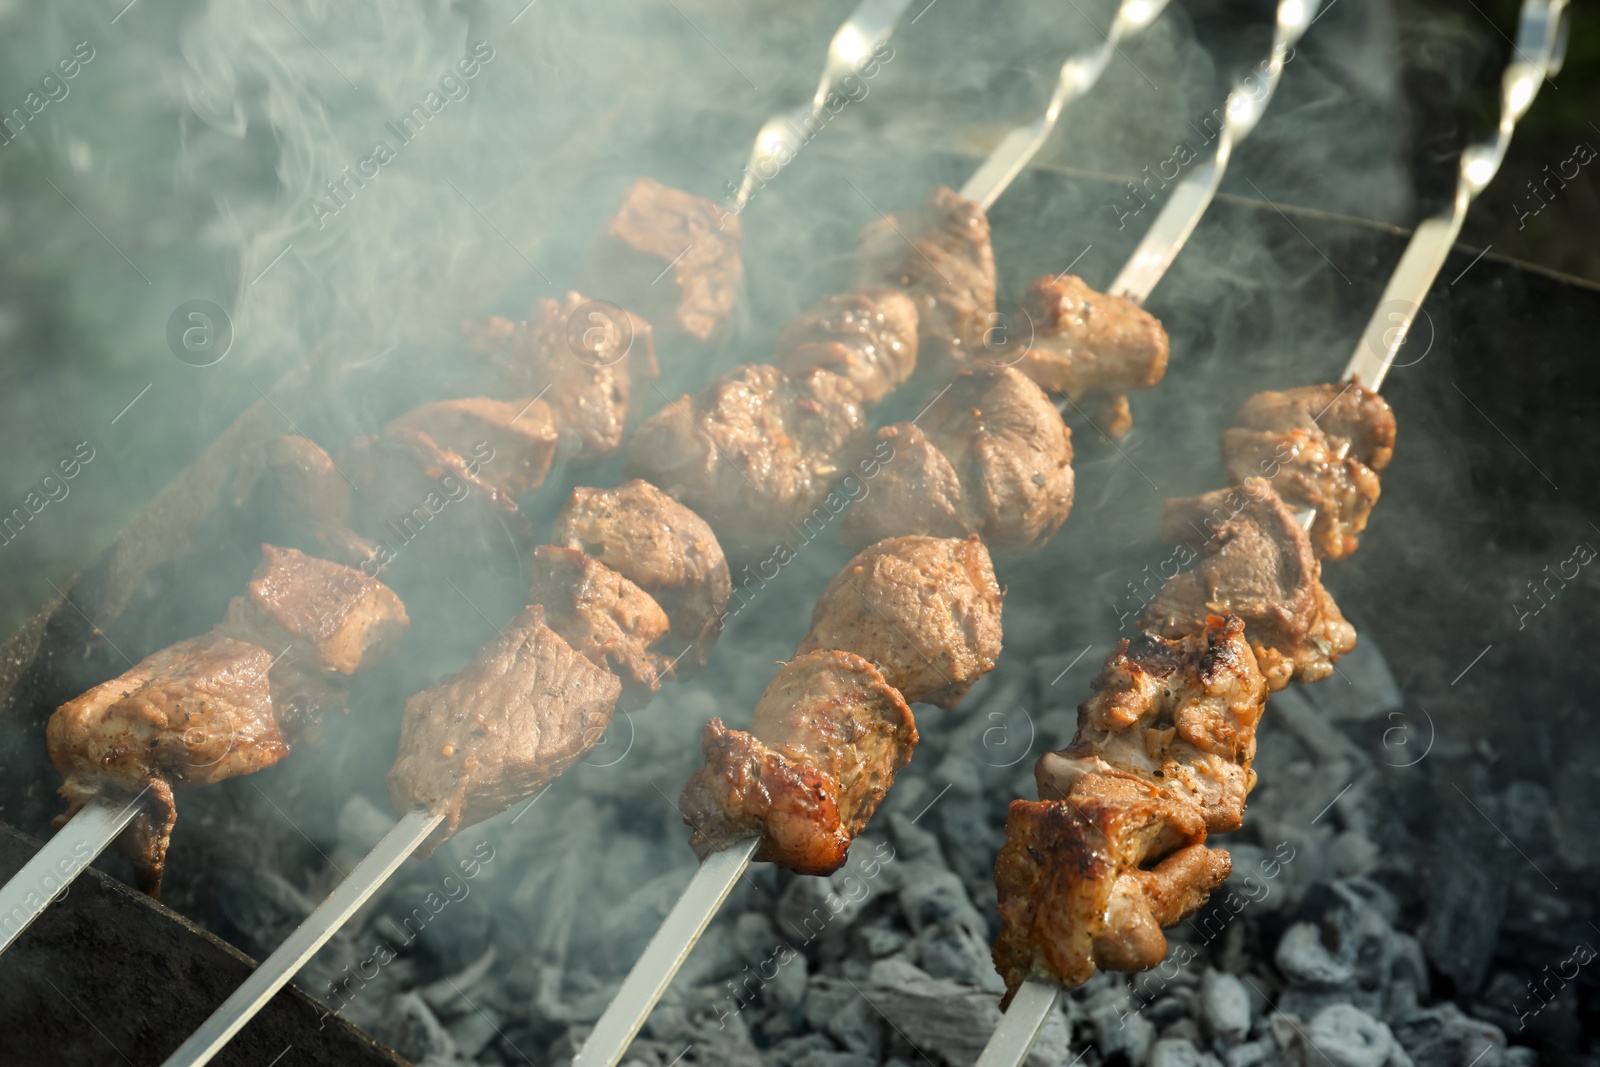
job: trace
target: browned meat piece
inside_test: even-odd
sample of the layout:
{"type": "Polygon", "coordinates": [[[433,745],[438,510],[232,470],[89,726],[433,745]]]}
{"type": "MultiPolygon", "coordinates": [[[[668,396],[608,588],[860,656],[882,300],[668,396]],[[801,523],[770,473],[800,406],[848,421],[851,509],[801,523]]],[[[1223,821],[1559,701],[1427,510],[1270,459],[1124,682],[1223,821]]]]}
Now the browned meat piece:
{"type": "Polygon", "coordinates": [[[247,593],[231,600],[222,632],[268,648],[275,657],[295,658],[326,671],[350,675],[396,645],[410,622],[403,603],[386,585],[353,568],[272,545],[263,545],[263,558],[247,586],[247,593]]]}
{"type": "Polygon", "coordinates": [[[793,376],[767,365],[746,365],[728,373],[693,399],[684,397],[651,416],[635,432],[626,449],[628,473],[649,480],[705,518],[717,532],[723,548],[739,559],[762,555],[794,534],[803,520],[817,511],[840,476],[843,459],[860,449],[866,430],[864,408],[858,388],[846,378],[815,368],[793,376]]]}
{"type": "Polygon", "coordinates": [[[838,373],[856,383],[867,405],[874,405],[910,378],[915,368],[918,348],[918,315],[915,303],[902,291],[885,288],[867,288],[830,296],[788,325],[777,343],[777,366],[794,375],[814,366],[838,373]]]}
{"type": "Polygon", "coordinates": [[[252,504],[252,527],[264,531],[268,540],[314,551],[324,557],[355,566],[372,556],[373,546],[353,532],[350,484],[323,449],[305,437],[285,434],[266,443],[260,477],[249,487],[248,496],[241,494],[240,505],[252,504]]]}
{"type": "Polygon", "coordinates": [[[592,274],[598,284],[663,328],[672,328],[704,342],[716,334],[731,314],[743,276],[741,218],[724,211],[712,202],[643,176],[632,186],[607,228],[592,274]]]}
{"type": "Polygon", "coordinates": [[[514,402],[512,415],[528,406],[528,397],[541,396],[543,400],[517,422],[527,432],[553,424],[556,430],[576,436],[585,457],[605,457],[619,449],[632,409],[634,389],[654,382],[659,375],[650,323],[618,307],[569,292],[562,301],[540,298],[531,320],[517,323],[495,316],[482,325],[467,324],[468,339],[490,354],[499,368],[505,391],[524,398],[514,402]]]}
{"type": "Polygon", "coordinates": [[[545,623],[573,648],[598,666],[612,671],[623,682],[619,707],[632,711],[645,706],[659,689],[662,676],[673,669],[650,649],[669,629],[668,618],[659,605],[636,584],[578,550],[546,545],[535,548],[530,602],[545,606],[545,623]]]}
{"type": "Polygon", "coordinates": [[[1001,590],[997,584],[988,553],[980,541],[910,536],[883,540],[860,552],[836,577],[815,606],[811,629],[796,651],[799,656],[817,649],[848,648],[876,665],[909,704],[920,701],[947,708],[956,706],[974,682],[993,669],[1001,649],[1001,590]]]}
{"type": "Polygon", "coordinates": [[[1311,531],[1313,543],[1322,557],[1337,559],[1354,552],[1381,490],[1378,474],[1392,456],[1396,425],[1392,411],[1382,397],[1353,383],[1332,383],[1277,392],[1263,392],[1248,399],[1236,414],[1236,425],[1225,432],[1223,450],[1230,475],[1237,483],[1249,477],[1267,477],[1284,498],[1318,510],[1311,531]]]}
{"type": "Polygon", "coordinates": [[[541,399],[506,402],[485,397],[447,400],[421,405],[389,423],[384,432],[391,437],[406,431],[421,432],[441,448],[465,459],[487,455],[493,457],[481,463],[477,474],[484,482],[511,497],[519,497],[542,485],[553,463],[559,439],[550,407],[541,399]]]}
{"type": "Polygon", "coordinates": [[[853,506],[840,527],[843,540],[853,547],[899,533],[977,534],[995,550],[1025,550],[1039,547],[1060,528],[1072,506],[1073,484],[1071,433],[1040,387],[1016,369],[965,372],[922,413],[920,427],[901,423],[879,437],[895,441],[896,455],[871,483],[871,491],[853,506]],[[942,453],[960,488],[957,496],[938,464],[923,449],[915,434],[919,428],[927,443],[942,453]],[[900,468],[900,448],[905,447],[910,462],[900,468]],[[971,523],[961,530],[949,529],[956,520],[971,523]],[[911,525],[927,520],[932,530],[911,525]]]}
{"type": "Polygon", "coordinates": [[[722,549],[711,529],[701,517],[648,482],[635,478],[614,489],[576,488],[555,521],[552,542],[584,552],[643,589],[662,607],[671,623],[671,630],[660,642],[663,653],[675,663],[675,675],[684,679],[705,666],[717,639],[731,596],[731,580],[722,549]]]}
{"type": "Polygon", "coordinates": [[[439,445],[424,431],[392,426],[381,435],[354,439],[341,455],[340,465],[360,489],[354,499],[358,531],[377,542],[376,555],[379,567],[386,567],[402,549],[412,554],[412,541],[423,540],[432,556],[482,556],[506,548],[508,537],[519,555],[536,543],[532,527],[512,497],[485,478],[500,456],[486,439],[472,444],[472,455],[462,455],[439,445]]]}
{"type": "Polygon", "coordinates": [[[725,729],[720,719],[713,719],[702,734],[706,762],[684,788],[679,806],[693,832],[690,843],[702,858],[741,838],[762,837],[756,860],[776,863],[803,874],[826,875],[844,864],[850,841],[865,825],[900,769],[907,763],[918,738],[913,717],[903,698],[871,663],[847,651],[817,650],[798,656],[782,667],[757,704],[750,733],[725,729]]]}
{"type": "Polygon", "coordinates": [[[1204,632],[1170,640],[1149,633],[1121,641],[1093,682],[1094,696],[1080,706],[1077,735],[1068,749],[1043,756],[1035,768],[1041,799],[1062,799],[1077,776],[1088,771],[1136,776],[1164,794],[1191,802],[1202,811],[1209,832],[1228,832],[1241,828],[1246,798],[1254,785],[1255,733],[1266,702],[1267,687],[1244,635],[1244,623],[1240,618],[1209,616],[1204,632]]]}
{"type": "Polygon", "coordinates": [[[1245,484],[1248,502],[1221,526],[1198,565],[1170,580],[1143,614],[1141,625],[1171,638],[1204,632],[1209,614],[1234,614],[1245,620],[1245,635],[1271,690],[1282,689],[1290,680],[1315,681],[1332,674],[1336,660],[1355,646],[1355,633],[1320,582],[1321,570],[1304,529],[1264,479],[1249,479],[1245,484]]]}
{"type": "Polygon", "coordinates": [[[1122,971],[1144,970],[1161,962],[1168,948],[1160,927],[1177,923],[1199,908],[1232,871],[1227,852],[1205,847],[1205,821],[1195,806],[1160,795],[1155,788],[1134,778],[1088,773],[1077,776],[1064,799],[1012,802],[995,874],[1002,928],[993,948],[994,964],[1008,986],[1006,1004],[1024,979],[1039,974],[1071,987],[1084,983],[1100,968],[1122,971]]]}
{"type": "Polygon", "coordinates": [[[544,608],[534,605],[523,611],[459,673],[411,697],[405,705],[399,754],[387,777],[396,811],[424,810],[447,817],[425,851],[463,827],[488,819],[555,778],[601,740],[622,685],[616,677],[578,653],[543,622],[544,608]]]}
{"type": "Polygon", "coordinates": [[[1049,392],[1063,394],[1076,403],[1090,396],[1101,419],[1110,414],[1110,426],[1097,419],[1095,424],[1111,437],[1120,437],[1132,423],[1126,416],[1126,393],[1155,386],[1163,377],[1168,359],[1168,337],[1157,319],[1139,306],[1123,298],[1096,292],[1076,276],[1062,275],[1038,278],[1024,294],[1012,330],[1029,342],[1016,367],[1049,392]]]}
{"type": "Polygon", "coordinates": [[[920,357],[925,365],[943,375],[984,357],[983,340],[996,306],[996,274],[988,221],[981,206],[942,186],[935,190],[931,203],[918,210],[887,216],[868,225],[861,233],[858,252],[857,285],[888,286],[902,290],[914,299],[919,317],[920,357]]]}
{"type": "Polygon", "coordinates": [[[47,723],[47,742],[52,762],[66,780],[60,791],[70,805],[63,822],[104,788],[134,796],[149,786],[149,809],[123,844],[131,846],[142,889],[157,895],[174,817],[172,788],[194,788],[271,766],[289,752],[276,719],[269,671],[274,655],[256,645],[213,633],[181,641],[146,658],[125,673],[60,706],[47,723]]]}
{"type": "Polygon", "coordinates": [[[1384,470],[1392,457],[1397,429],[1393,411],[1381,395],[1355,382],[1318,384],[1281,391],[1265,391],[1251,396],[1236,412],[1234,424],[1242,428],[1269,431],[1300,429],[1320,429],[1339,451],[1352,455],[1376,471],[1384,470]]]}

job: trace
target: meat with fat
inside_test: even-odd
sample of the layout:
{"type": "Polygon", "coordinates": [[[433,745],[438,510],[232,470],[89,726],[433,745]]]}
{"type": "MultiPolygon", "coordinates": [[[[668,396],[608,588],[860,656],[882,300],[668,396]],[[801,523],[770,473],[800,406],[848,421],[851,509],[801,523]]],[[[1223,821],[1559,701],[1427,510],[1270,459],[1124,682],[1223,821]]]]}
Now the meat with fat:
{"type": "Polygon", "coordinates": [[[840,524],[843,543],[854,548],[897,535],[964,536],[977,533],[994,550],[1028,550],[1038,548],[1061,527],[1072,507],[1074,480],[1070,431],[1038,385],[1014,368],[965,372],[927,405],[916,423],[902,423],[879,430],[878,440],[890,443],[895,449],[840,524]]]}
{"type": "Polygon", "coordinates": [[[669,630],[668,616],[641,587],[581,551],[546,544],[534,550],[530,602],[545,607],[544,623],[578,652],[619,677],[622,687],[618,705],[622,710],[636,710],[648,704],[660,687],[663,675],[670,676],[673,667],[652,648],[669,630]]]}
{"type": "Polygon", "coordinates": [[[613,489],[576,488],[556,519],[551,539],[555,544],[584,552],[643,589],[663,608],[672,626],[660,642],[663,653],[675,663],[676,677],[686,678],[705,666],[717,639],[731,598],[731,579],[723,551],[710,526],[701,517],[648,482],[634,478],[613,489]]]}
{"type": "Polygon", "coordinates": [[[509,497],[520,497],[543,484],[555,457],[559,438],[552,410],[544,400],[535,398],[509,402],[488,398],[465,398],[423,404],[390,422],[383,432],[392,439],[413,431],[425,434],[434,444],[465,462],[474,461],[474,476],[509,497]]]}
{"type": "Polygon", "coordinates": [[[979,540],[908,536],[883,540],[862,551],[844,567],[815,605],[810,632],[797,648],[797,655],[820,649],[848,649],[873,663],[908,703],[922,702],[953,708],[977,680],[993,669],[1001,650],[1001,593],[987,551],[979,540]]]}
{"type": "Polygon", "coordinates": [[[1169,580],[1142,615],[1141,626],[1171,637],[1204,632],[1208,615],[1233,613],[1244,620],[1245,634],[1271,690],[1283,689],[1291,680],[1316,681],[1331,674],[1338,659],[1354,647],[1356,635],[1321,582],[1321,567],[1312,550],[1309,537],[1267,481],[1252,478],[1245,483],[1247,503],[1221,526],[1197,565],[1169,580]]]}
{"type": "Polygon", "coordinates": [[[405,705],[399,754],[386,779],[397,812],[422,809],[445,818],[424,852],[464,827],[492,817],[554,779],[602,739],[622,687],[617,677],[580,654],[544,623],[544,609],[536,604],[524,610],[459,673],[411,697],[405,705]]]}
{"type": "Polygon", "coordinates": [[[902,291],[882,287],[857,289],[827,297],[786,326],[777,343],[777,365],[792,375],[817,366],[844,376],[858,385],[865,403],[874,406],[911,377],[917,363],[919,319],[915,302],[902,291]]]}
{"type": "Polygon", "coordinates": [[[842,476],[841,465],[861,447],[866,431],[865,405],[854,382],[817,367],[792,376],[770,365],[745,365],[723,376],[694,398],[684,396],[650,417],[636,430],[626,449],[628,473],[652,482],[705,518],[716,532],[723,548],[738,559],[760,556],[795,537],[818,512],[831,519],[823,503],[842,476]]]}
{"type": "Polygon", "coordinates": [[[1075,275],[1044,276],[1030,285],[1009,328],[1022,352],[1013,365],[1050,393],[1064,395],[1075,405],[1086,403],[1095,409],[1095,425],[1110,437],[1121,437],[1131,425],[1125,394],[1154,386],[1164,377],[1169,351],[1168,336],[1158,320],[1134,302],[1094,290],[1075,275]]]}
{"type": "Polygon", "coordinates": [[[743,838],[760,837],[756,859],[815,876],[830,873],[844,864],[851,840],[863,828],[917,744],[917,730],[908,704],[870,662],[850,652],[821,649],[798,655],[781,668],[757,704],[750,732],[730,730],[715,718],[705,727],[702,740],[706,762],[685,785],[678,806],[692,829],[691,844],[702,858],[743,838]]]}

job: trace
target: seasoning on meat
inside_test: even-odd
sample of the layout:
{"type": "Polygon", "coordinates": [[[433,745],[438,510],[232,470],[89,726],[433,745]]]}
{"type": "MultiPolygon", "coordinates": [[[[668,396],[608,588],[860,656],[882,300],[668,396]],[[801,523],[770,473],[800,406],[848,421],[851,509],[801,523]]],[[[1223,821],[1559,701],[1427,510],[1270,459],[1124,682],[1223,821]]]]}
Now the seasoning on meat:
{"type": "Polygon", "coordinates": [[[966,372],[925,408],[917,423],[903,423],[880,430],[878,438],[894,443],[894,456],[875,476],[870,491],[851,508],[840,525],[844,544],[854,548],[896,535],[979,536],[995,550],[1025,550],[1039,547],[1059,529],[1071,509],[1074,482],[1070,431],[1038,385],[1014,368],[966,372]]]}
{"type": "Polygon", "coordinates": [[[925,702],[947,708],[955,707],[974,682],[993,669],[1001,649],[1001,592],[986,549],[976,538],[960,539],[909,536],[883,540],[862,551],[844,567],[815,605],[810,632],[797,648],[798,655],[820,649],[848,649],[873,663],[908,703],[925,702]]]}
{"type": "Polygon", "coordinates": [[[468,339],[492,357],[506,394],[517,399],[513,413],[527,406],[529,397],[539,396],[548,407],[518,420],[542,427],[549,420],[559,432],[575,436],[586,458],[610,456],[620,447],[631,414],[635,389],[647,386],[659,377],[650,323],[617,306],[591,300],[576,292],[568,292],[562,301],[541,297],[530,320],[515,323],[497,316],[480,325],[467,324],[468,339]]]}
{"type": "Polygon", "coordinates": [[[849,379],[817,367],[792,376],[770,365],[746,365],[726,374],[693,399],[685,396],[648,418],[636,431],[626,449],[628,474],[645,478],[704,517],[716,531],[724,549],[739,559],[760,556],[792,537],[821,506],[842,475],[840,457],[852,455],[862,445],[867,425],[860,391],[849,379]]]}
{"type": "Polygon", "coordinates": [[[392,437],[411,430],[425,434],[435,445],[461,458],[492,456],[491,460],[480,464],[477,477],[508,496],[519,497],[542,485],[553,463],[559,439],[550,406],[542,398],[507,402],[489,398],[465,398],[423,404],[386,425],[385,434],[392,437]]]}
{"type": "Polygon", "coordinates": [[[920,209],[883,217],[862,229],[858,251],[857,285],[886,286],[901,290],[913,298],[919,318],[919,359],[933,371],[943,375],[974,364],[984,355],[983,340],[996,305],[996,274],[989,223],[981,206],[940,185],[929,203],[920,209]]]}
{"type": "Polygon", "coordinates": [[[785,371],[795,375],[814,365],[841,375],[856,383],[866,404],[874,405],[910,378],[916,366],[918,346],[918,313],[913,299],[897,289],[865,288],[825,297],[814,308],[789,323],[778,340],[776,364],[785,371]]]}
{"type": "Polygon", "coordinates": [[[1012,328],[1026,338],[1026,349],[1014,366],[1050,393],[1064,395],[1075,404],[1088,402],[1102,417],[1094,421],[1109,437],[1121,437],[1131,425],[1125,394],[1157,385],[1165,373],[1169,348],[1167,333],[1153,315],[1125,298],[1099,293],[1071,274],[1038,278],[1025,292],[1012,328]],[[1104,421],[1106,412],[1112,412],[1110,423],[1104,421]]]}
{"type": "Polygon", "coordinates": [[[662,676],[673,668],[651,649],[669,630],[668,616],[644,590],[615,571],[578,550],[544,544],[534,551],[530,602],[545,607],[544,623],[582,656],[617,675],[623,684],[618,706],[627,711],[644,707],[659,689],[662,676]]]}
{"type": "Polygon", "coordinates": [[[757,704],[750,733],[727,729],[718,718],[706,725],[702,739],[706,761],[685,786],[678,805],[692,829],[691,844],[701,858],[742,838],[760,836],[762,843],[755,857],[806,874],[828,874],[844,864],[850,841],[866,823],[917,743],[917,730],[907,703],[870,662],[850,652],[821,649],[798,655],[781,668],[757,704]]]}
{"type": "Polygon", "coordinates": [[[1208,614],[1235,614],[1244,620],[1246,637],[1271,690],[1282,689],[1290,680],[1315,681],[1330,675],[1338,658],[1354,648],[1356,634],[1320,581],[1321,567],[1312,551],[1307,534],[1264,478],[1245,482],[1247,504],[1222,524],[1199,564],[1169,580],[1141,617],[1141,625],[1169,637],[1203,632],[1208,614]]]}
{"type": "Polygon", "coordinates": [[[208,634],[178,642],[142,660],[129,671],[60,706],[46,725],[51,761],[66,780],[60,791],[70,804],[59,825],[102,790],[111,789],[131,797],[144,792],[149,803],[118,844],[133,860],[141,888],[157,896],[175,819],[174,789],[193,788],[267,768],[287,754],[295,734],[313,728],[318,712],[343,696],[334,676],[348,676],[391,648],[409,623],[404,607],[388,588],[351,568],[268,544],[245,595],[233,598],[225,618],[208,634]]]}
{"type": "Polygon", "coordinates": [[[1382,397],[1354,382],[1324,384],[1253,395],[1236,412],[1235,426],[1224,433],[1223,452],[1231,478],[1240,483],[1252,476],[1266,476],[1285,499],[1317,509],[1310,535],[1319,554],[1335,560],[1354,552],[1380,493],[1379,473],[1391,459],[1397,428],[1392,410],[1382,397]]]}
{"type": "Polygon", "coordinates": [[[643,176],[636,181],[608,225],[592,274],[608,294],[637,309],[660,328],[677,330],[705,342],[718,332],[731,314],[743,276],[741,253],[743,236],[740,216],[721,210],[715,203],[643,176]]]}
{"type": "Polygon", "coordinates": [[[543,622],[544,609],[536,605],[524,610],[460,672],[406,700],[398,757],[387,778],[396,811],[423,809],[446,817],[424,852],[463,827],[489,818],[553,780],[599,741],[609,722],[622,685],[615,676],[578,653],[543,622]]]}
{"type": "Polygon", "coordinates": [[[706,665],[719,635],[731,596],[731,577],[721,546],[706,520],[644,480],[632,479],[613,489],[576,488],[556,519],[551,539],[554,544],[582,551],[640,587],[662,607],[672,626],[660,643],[678,678],[687,678],[706,665]]]}

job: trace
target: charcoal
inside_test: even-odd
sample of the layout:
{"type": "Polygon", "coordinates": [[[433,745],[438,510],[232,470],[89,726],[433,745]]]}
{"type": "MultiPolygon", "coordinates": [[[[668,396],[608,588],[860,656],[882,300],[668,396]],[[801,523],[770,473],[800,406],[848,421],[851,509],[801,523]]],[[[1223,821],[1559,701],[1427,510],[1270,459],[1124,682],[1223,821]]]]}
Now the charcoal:
{"type": "Polygon", "coordinates": [[[1225,1067],[1253,1067],[1277,1059],[1277,1048],[1271,1041],[1257,1040],[1243,1043],[1227,1051],[1223,1060],[1225,1067]]]}
{"type": "Polygon", "coordinates": [[[845,1050],[876,1058],[882,1045],[881,1020],[858,986],[846,978],[818,975],[809,980],[805,1000],[805,1018],[814,1030],[827,1033],[845,1050]]]}
{"type": "Polygon", "coordinates": [[[856,1053],[817,1049],[810,1052],[793,1061],[794,1067],[874,1067],[878,1062],[876,1058],[856,1053]]]}
{"type": "Polygon", "coordinates": [[[1327,684],[1308,687],[1305,694],[1322,720],[1330,722],[1353,722],[1377,720],[1401,708],[1404,702],[1395,679],[1375,641],[1358,640],[1355,649],[1340,659],[1336,677],[1327,684]]]}
{"type": "Polygon", "coordinates": [[[1274,957],[1277,967],[1291,982],[1311,986],[1341,987],[1355,979],[1355,959],[1352,951],[1331,948],[1324,943],[1323,930],[1313,923],[1300,922],[1289,927],[1279,942],[1274,957]]]}
{"type": "Polygon", "coordinates": [[[1182,1041],[1197,1049],[1204,1045],[1204,1039],[1199,1024],[1192,1018],[1185,1016],[1176,1020],[1159,1030],[1158,1045],[1161,1040],[1182,1041]]]}
{"type": "Polygon", "coordinates": [[[451,1037],[420,995],[414,992],[406,992],[393,997],[375,1033],[403,1056],[422,1067],[439,1067],[460,1061],[457,1049],[451,1037]]]}
{"type": "Polygon", "coordinates": [[[1348,1004],[1335,1004],[1324,1009],[1314,1017],[1306,1030],[1306,1041],[1335,1067],[1383,1067],[1395,1050],[1395,1040],[1388,1026],[1364,1012],[1348,1004]]]}
{"type": "Polygon", "coordinates": [[[919,966],[932,977],[949,979],[963,984],[989,990],[997,995],[1004,993],[1004,984],[993,965],[988,944],[958,922],[946,920],[923,928],[915,938],[919,966]]]}
{"type": "Polygon", "coordinates": [[[1152,1044],[1145,1067],[1215,1067],[1219,1062],[1212,1055],[1202,1053],[1191,1041],[1183,1037],[1164,1037],[1152,1044]]]}
{"type": "Polygon", "coordinates": [[[1102,974],[1097,976],[1084,986],[1082,1003],[1085,1017],[1093,1031],[1095,1045],[1108,1060],[1120,1054],[1133,1064],[1143,1064],[1155,1037],[1154,1027],[1139,1011],[1139,1002],[1132,999],[1126,982],[1120,978],[1102,974]]]}
{"type": "MultiPolygon", "coordinates": [[[[944,979],[935,979],[904,960],[890,959],[874,964],[866,993],[872,1005],[918,1053],[956,1067],[963,1067],[974,1062],[1001,1018],[995,995],[944,979]]],[[[1030,1067],[1054,1067],[1067,1061],[1068,1034],[1064,1019],[1057,1012],[1048,1019],[1025,1063],[1030,1067]]]]}
{"type": "Polygon", "coordinates": [[[1464,992],[1475,992],[1485,980],[1508,904],[1509,888],[1517,858],[1479,813],[1463,803],[1445,805],[1431,842],[1427,867],[1427,913],[1418,935],[1429,960],[1464,992]]]}
{"type": "Polygon", "coordinates": [[[1394,1035],[1418,1067],[1455,1067],[1477,1061],[1477,1067],[1500,1067],[1506,1042],[1504,1034],[1497,1026],[1467,1017],[1454,1003],[1446,1003],[1420,1011],[1394,1027],[1394,1035]]]}
{"type": "Polygon", "coordinates": [[[1249,1033],[1251,1022],[1251,1007],[1249,991],[1237,977],[1222,971],[1208,969],[1203,976],[1200,987],[1199,1006],[1210,1034],[1220,1042],[1231,1043],[1240,1041],[1249,1033]]]}

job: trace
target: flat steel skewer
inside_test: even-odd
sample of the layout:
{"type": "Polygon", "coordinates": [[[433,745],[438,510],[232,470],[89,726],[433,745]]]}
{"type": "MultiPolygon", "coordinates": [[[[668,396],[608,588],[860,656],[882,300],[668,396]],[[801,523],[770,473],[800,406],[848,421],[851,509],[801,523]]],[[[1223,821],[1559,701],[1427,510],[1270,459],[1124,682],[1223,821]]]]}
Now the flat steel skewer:
{"type": "Polygon", "coordinates": [[[1110,30],[1101,44],[1069,58],[1061,67],[1056,86],[1044,113],[1030,123],[1012,129],[959,191],[962,197],[977,202],[987,211],[1045,144],[1066,107],[1085,94],[1096,84],[1123,40],[1136,34],[1154,22],[1171,0],[1122,0],[1110,30]]]}
{"type": "Polygon", "coordinates": [[[141,811],[142,794],[131,799],[108,794],[99,794],[90,799],[0,890],[0,952],[4,952],[21,934],[122,831],[141,811]]]}
{"type": "Polygon", "coordinates": [[[810,103],[769,118],[759,130],[740,185],[733,200],[731,211],[735,214],[742,212],[760,183],[770,180],[759,173],[771,163],[774,176],[793,156],[817,132],[806,124],[823,112],[825,102],[845,75],[852,72],[889,39],[899,19],[909,5],[910,0],[862,0],[831,39],[823,72],[810,103]]]}
{"type": "Polygon", "coordinates": [[[294,931],[165,1062],[163,1067],[197,1067],[208,1062],[294,975],[373,894],[443,821],[443,816],[414,811],[405,815],[316,909],[294,931]]]}
{"type": "MultiPolygon", "coordinates": [[[[1462,154],[1457,192],[1450,210],[1419,224],[1387,284],[1381,299],[1342,375],[1377,391],[1406,341],[1406,335],[1454,243],[1471,202],[1491,180],[1504,157],[1515,124],[1527,110],[1544,79],[1558,72],[1565,54],[1567,0],[1524,0],[1514,52],[1519,58],[1508,65],[1502,80],[1502,115],[1494,141],[1470,147],[1462,154]]],[[[1039,976],[1025,979],[975,1067],[1019,1067],[1063,991],[1059,984],[1039,976]]],[[[1298,511],[1295,517],[1308,528],[1315,519],[1315,508],[1298,511]]]]}

